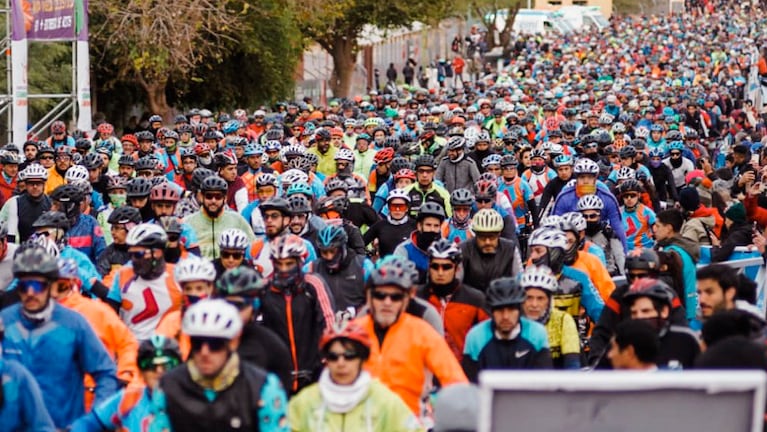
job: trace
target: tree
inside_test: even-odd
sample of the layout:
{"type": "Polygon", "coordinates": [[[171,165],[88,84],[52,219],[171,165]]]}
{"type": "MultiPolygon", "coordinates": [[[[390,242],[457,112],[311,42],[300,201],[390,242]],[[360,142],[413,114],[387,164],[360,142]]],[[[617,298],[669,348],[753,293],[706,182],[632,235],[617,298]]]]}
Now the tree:
{"type": "Polygon", "coordinates": [[[237,40],[236,36],[244,27],[242,19],[242,4],[226,0],[219,1],[213,0],[92,0],[90,10],[96,17],[93,21],[92,39],[97,52],[101,48],[101,58],[115,66],[115,80],[135,82],[144,90],[150,111],[168,117],[170,112],[166,91],[171,79],[185,80],[204,61],[217,61],[222,58],[221,45],[237,40]]]}
{"type": "Polygon", "coordinates": [[[513,25],[517,14],[522,5],[522,0],[478,0],[471,2],[470,6],[474,14],[480,19],[487,30],[485,40],[488,51],[500,46],[503,50],[502,56],[507,59],[511,50],[513,25]]]}
{"type": "Polygon", "coordinates": [[[440,12],[446,10],[442,5],[450,0],[436,0],[432,2],[405,0],[340,0],[329,2],[318,0],[293,0],[300,29],[306,37],[316,42],[332,56],[334,69],[333,76],[329,86],[337,98],[349,96],[356,57],[359,50],[358,39],[368,24],[382,29],[388,29],[409,26],[415,21],[434,22],[440,18],[440,12]]]}

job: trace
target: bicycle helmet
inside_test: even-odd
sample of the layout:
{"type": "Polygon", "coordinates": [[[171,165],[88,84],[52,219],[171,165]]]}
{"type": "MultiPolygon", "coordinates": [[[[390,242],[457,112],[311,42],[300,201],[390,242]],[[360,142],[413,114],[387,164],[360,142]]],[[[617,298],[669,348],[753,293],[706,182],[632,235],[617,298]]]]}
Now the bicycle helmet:
{"type": "Polygon", "coordinates": [[[411,198],[408,193],[401,189],[395,189],[389,192],[386,198],[386,202],[388,203],[395,199],[400,199],[404,200],[407,204],[411,204],[411,198]]]}
{"type": "Polygon", "coordinates": [[[302,195],[311,198],[314,196],[313,192],[310,186],[306,183],[296,183],[292,184],[287,188],[286,193],[286,197],[290,198],[295,195],[302,195]]]}
{"type": "Polygon", "coordinates": [[[122,155],[118,160],[118,166],[126,166],[135,167],[136,162],[134,158],[132,156],[128,155],[122,155]]]}
{"type": "Polygon", "coordinates": [[[371,344],[370,336],[366,330],[355,321],[345,320],[341,320],[340,322],[331,324],[321,337],[319,345],[320,350],[324,355],[334,341],[341,340],[346,340],[355,342],[363,350],[360,354],[364,360],[368,357],[371,344]]]}
{"type": "MultiPolygon", "coordinates": [[[[216,288],[218,295],[223,297],[232,296],[238,296],[250,298],[260,298],[263,293],[269,286],[269,280],[265,278],[257,271],[251,268],[241,266],[225,271],[216,282],[216,288]]],[[[261,303],[254,303],[254,308],[258,308],[261,303]]]]}
{"type": "Polygon", "coordinates": [[[269,210],[275,210],[280,212],[285,216],[290,216],[291,212],[289,203],[285,198],[275,196],[275,197],[270,198],[260,204],[259,207],[262,213],[269,210]]]}
{"type": "Polygon", "coordinates": [[[404,168],[395,172],[394,176],[394,180],[396,181],[403,178],[410,179],[414,181],[416,180],[416,178],[415,174],[412,170],[408,168],[404,168]]]}
{"type": "Polygon", "coordinates": [[[684,143],[680,140],[675,140],[677,141],[672,141],[668,142],[668,151],[680,151],[680,152],[684,150],[684,143]]]}
{"type": "Polygon", "coordinates": [[[79,279],[78,268],[78,264],[76,260],[72,259],[59,258],[58,262],[59,272],[59,279],[79,279]]]}
{"type": "Polygon", "coordinates": [[[627,145],[620,149],[619,154],[619,155],[621,159],[628,158],[633,158],[636,156],[637,152],[635,147],[631,145],[627,145]]]}
{"type": "Polygon", "coordinates": [[[659,273],[661,264],[659,256],[656,251],[650,248],[642,248],[640,249],[636,249],[626,254],[624,267],[627,273],[630,270],[647,270],[656,275],[659,273]]]}
{"type": "Polygon", "coordinates": [[[451,193],[450,199],[450,203],[452,207],[461,206],[472,206],[475,202],[474,194],[468,189],[459,188],[455,190],[451,193]]]}
{"type": "Polygon", "coordinates": [[[169,183],[162,183],[151,188],[149,202],[165,201],[174,203],[180,201],[180,196],[177,188],[169,183]]]}
{"type": "Polygon", "coordinates": [[[617,188],[618,195],[622,195],[624,194],[633,192],[642,194],[643,188],[641,184],[637,180],[633,179],[629,179],[620,184],[617,188]]]}
{"type": "Polygon", "coordinates": [[[649,157],[652,158],[657,157],[664,158],[666,155],[664,150],[660,147],[654,147],[656,148],[651,148],[649,151],[649,157]]]}
{"type": "Polygon", "coordinates": [[[626,133],[626,125],[620,122],[617,122],[612,125],[611,131],[615,134],[622,134],[626,133]]]}
{"type": "Polygon", "coordinates": [[[577,211],[594,210],[598,210],[600,211],[604,209],[604,203],[600,197],[595,194],[591,195],[586,195],[580,198],[577,203],[577,211]]]}
{"type": "Polygon", "coordinates": [[[398,136],[389,136],[385,138],[384,145],[385,148],[390,148],[394,149],[398,148],[401,142],[398,136]]]}
{"type": "Polygon", "coordinates": [[[431,244],[427,252],[430,259],[446,259],[458,263],[462,261],[462,253],[457,243],[448,239],[439,239],[431,244]]]}
{"type": "Polygon", "coordinates": [[[349,186],[345,181],[337,177],[334,177],[329,180],[325,186],[325,191],[327,195],[334,191],[341,190],[344,192],[348,192],[349,186]]]}
{"type": "Polygon", "coordinates": [[[636,171],[633,169],[629,167],[623,166],[617,172],[617,173],[616,177],[618,181],[622,181],[636,178],[636,171]]]}
{"type": "Polygon", "coordinates": [[[471,228],[474,233],[499,233],[503,230],[504,226],[503,218],[501,216],[496,210],[490,209],[480,209],[472,218],[471,228]]]}
{"type": "Polygon", "coordinates": [[[29,180],[33,179],[38,180],[42,180],[44,181],[48,179],[48,171],[41,165],[33,163],[29,165],[23,170],[24,174],[25,180],[29,180]]]}
{"type": "Polygon", "coordinates": [[[501,167],[514,167],[514,168],[518,167],[518,162],[516,158],[512,155],[508,154],[501,157],[501,162],[500,160],[501,167]]]}
{"type": "Polygon", "coordinates": [[[182,331],[187,335],[193,338],[198,337],[233,339],[239,335],[242,329],[243,323],[237,308],[221,299],[204,299],[197,302],[187,309],[183,316],[182,331]]]}
{"type": "Polygon", "coordinates": [[[526,300],[526,291],[517,283],[516,279],[509,277],[502,277],[491,281],[486,292],[486,296],[487,305],[492,309],[510,306],[515,306],[519,307],[526,300]]]}
{"type": "Polygon", "coordinates": [[[152,186],[151,180],[139,177],[131,180],[127,185],[127,198],[144,198],[149,196],[152,186]]]}
{"type": "Polygon", "coordinates": [[[332,211],[343,214],[346,208],[348,201],[345,197],[335,197],[325,196],[320,198],[316,204],[315,213],[321,216],[321,215],[326,214],[332,211]]]}
{"type": "Polygon", "coordinates": [[[420,167],[428,167],[433,169],[435,165],[435,160],[433,156],[428,154],[424,154],[419,156],[415,159],[414,164],[416,169],[420,167]]]}
{"type": "Polygon", "coordinates": [[[284,184],[308,183],[308,174],[305,172],[298,169],[289,169],[283,173],[280,177],[280,181],[284,184]]]}
{"type": "Polygon", "coordinates": [[[66,133],[66,126],[64,122],[60,120],[56,120],[58,121],[54,121],[51,125],[51,133],[53,134],[57,134],[66,133]]]}
{"type": "Polygon", "coordinates": [[[140,370],[154,370],[154,366],[163,365],[168,371],[183,362],[178,343],[173,339],[157,334],[153,334],[149,339],[142,341],[138,348],[137,357],[137,364],[140,370]]]}
{"type": "Polygon", "coordinates": [[[137,225],[130,230],[126,238],[126,243],[130,246],[140,246],[152,249],[163,249],[166,247],[168,239],[167,234],[162,227],[156,224],[144,223],[137,225]]]}
{"type": "Polygon", "coordinates": [[[599,165],[595,162],[590,159],[586,158],[580,158],[575,162],[574,166],[573,171],[576,176],[582,174],[599,175],[599,165]]]}
{"type": "Polygon", "coordinates": [[[278,187],[278,183],[277,179],[275,175],[271,173],[261,173],[256,179],[256,184],[257,188],[268,186],[278,187]]]}
{"type": "Polygon", "coordinates": [[[216,280],[216,272],[215,267],[211,261],[191,254],[188,257],[181,260],[175,265],[174,272],[175,281],[180,284],[188,282],[202,281],[213,282],[216,280]]]}
{"type": "Polygon", "coordinates": [[[543,217],[540,222],[540,227],[547,227],[554,228],[558,229],[561,223],[561,216],[557,215],[550,215],[543,217]]]}
{"type": "Polygon", "coordinates": [[[136,171],[154,171],[158,170],[158,160],[153,156],[147,156],[140,158],[136,161],[135,166],[136,171]]]}
{"type": "Polygon", "coordinates": [[[214,174],[204,179],[199,189],[203,192],[213,192],[213,191],[226,193],[228,189],[228,185],[226,181],[221,177],[214,174]]]}
{"type": "Polygon", "coordinates": [[[81,202],[83,200],[83,196],[80,189],[73,184],[66,184],[57,187],[51,194],[50,197],[53,201],[57,201],[62,203],[66,203],[70,202],[77,203],[81,202]]]}
{"type": "Polygon", "coordinates": [[[667,133],[665,138],[667,142],[676,141],[683,141],[683,137],[681,133],[677,130],[672,130],[667,133]]]}
{"type": "Polygon", "coordinates": [[[388,163],[392,161],[394,157],[394,152],[393,148],[384,148],[376,153],[374,157],[374,162],[377,164],[384,164],[388,163]]]}
{"type": "Polygon", "coordinates": [[[32,246],[30,245],[16,254],[13,260],[12,270],[14,278],[22,278],[28,276],[42,276],[51,281],[55,280],[59,278],[59,270],[56,256],[49,253],[42,247],[38,245],[32,246]]]}
{"type": "Polygon", "coordinates": [[[317,245],[318,249],[323,250],[334,248],[342,249],[347,245],[348,237],[343,227],[334,225],[328,225],[319,231],[317,238],[317,245]]]}
{"type": "Polygon", "coordinates": [[[572,156],[568,155],[560,154],[562,155],[557,156],[553,161],[554,166],[558,168],[558,167],[565,166],[573,166],[574,164],[574,160],[572,156]]]}
{"type": "Polygon", "coordinates": [[[312,211],[308,198],[304,195],[300,194],[296,194],[288,197],[288,203],[291,214],[294,215],[311,213],[312,211]]]}
{"type": "Polygon", "coordinates": [[[231,228],[223,231],[220,235],[218,240],[218,244],[221,249],[228,249],[245,250],[250,243],[246,234],[242,230],[235,228],[231,228]]]}
{"type": "Polygon", "coordinates": [[[343,161],[347,161],[351,163],[354,162],[354,155],[352,151],[348,149],[342,148],[343,149],[339,149],[334,157],[334,160],[339,161],[339,160],[343,161]]]}
{"type": "Polygon", "coordinates": [[[106,190],[111,191],[119,189],[127,189],[127,185],[129,181],[129,179],[125,177],[114,175],[110,176],[107,176],[107,181],[106,190]]]}
{"type": "Polygon", "coordinates": [[[247,157],[250,156],[260,156],[264,153],[264,149],[260,144],[254,143],[249,143],[244,146],[243,156],[247,157]]]}
{"type": "Polygon", "coordinates": [[[546,156],[545,150],[543,148],[539,148],[537,149],[533,149],[530,156],[531,160],[535,158],[540,158],[545,160],[546,156]]]}
{"type": "Polygon", "coordinates": [[[440,222],[443,222],[446,218],[445,210],[440,204],[433,202],[426,202],[421,205],[416,218],[416,222],[420,222],[427,217],[433,217],[439,219],[440,222]]]}
{"type": "Polygon", "coordinates": [[[564,251],[567,247],[567,238],[564,232],[562,232],[559,228],[555,228],[548,226],[543,226],[533,231],[529,239],[528,244],[531,246],[542,246],[549,249],[554,248],[560,248],[564,251]]]}
{"type": "Polygon", "coordinates": [[[55,211],[48,211],[41,214],[33,223],[33,228],[54,228],[61,229],[65,231],[69,229],[71,223],[63,212],[55,211]]]}
{"type": "Polygon", "coordinates": [[[490,135],[488,131],[484,129],[483,129],[478,132],[478,133],[476,137],[476,143],[485,142],[490,142],[491,140],[490,135]]]}
{"type": "Polygon", "coordinates": [[[369,277],[368,282],[370,288],[382,286],[394,286],[405,290],[409,290],[413,284],[413,280],[412,271],[407,267],[403,261],[410,261],[406,259],[400,260],[390,260],[376,267],[371,273],[369,277]]]}
{"type": "Polygon", "coordinates": [[[624,294],[623,299],[625,303],[629,304],[640,297],[648,297],[655,303],[656,301],[663,305],[667,306],[671,309],[674,296],[673,290],[664,282],[660,280],[652,278],[640,278],[632,283],[628,291],[624,294]]]}
{"type": "Polygon", "coordinates": [[[450,150],[463,150],[466,146],[466,141],[463,137],[459,136],[452,136],[448,141],[446,145],[447,149],[450,150]]]}
{"type": "Polygon", "coordinates": [[[474,185],[474,194],[476,199],[490,199],[495,200],[497,193],[497,186],[495,182],[488,180],[478,180],[474,185]]]}
{"type": "Polygon", "coordinates": [[[522,289],[535,288],[540,289],[551,295],[557,291],[559,287],[558,280],[549,267],[542,265],[530,265],[523,272],[520,279],[520,285],[522,289]]]}
{"type": "Polygon", "coordinates": [[[141,217],[140,212],[137,208],[130,206],[120,206],[122,207],[115,208],[110,214],[107,221],[110,225],[119,224],[127,224],[131,223],[136,224],[140,224],[142,220],[141,217]]]}
{"type": "Polygon", "coordinates": [[[68,183],[72,183],[84,181],[86,182],[89,181],[89,174],[88,170],[85,166],[81,165],[73,165],[66,171],[65,176],[65,181],[68,183]]]}
{"type": "Polygon", "coordinates": [[[486,168],[492,165],[500,165],[501,163],[501,156],[498,154],[492,154],[487,156],[482,160],[481,164],[483,168],[486,168]]]}
{"type": "Polygon", "coordinates": [[[290,234],[286,234],[278,237],[271,242],[270,249],[270,255],[272,260],[291,258],[296,258],[301,262],[307,254],[306,244],[302,238],[296,235],[290,234]]]}
{"type": "Polygon", "coordinates": [[[579,212],[569,212],[562,215],[560,225],[560,229],[566,232],[568,231],[573,232],[577,235],[579,233],[585,230],[587,226],[587,223],[583,215],[579,212]]]}

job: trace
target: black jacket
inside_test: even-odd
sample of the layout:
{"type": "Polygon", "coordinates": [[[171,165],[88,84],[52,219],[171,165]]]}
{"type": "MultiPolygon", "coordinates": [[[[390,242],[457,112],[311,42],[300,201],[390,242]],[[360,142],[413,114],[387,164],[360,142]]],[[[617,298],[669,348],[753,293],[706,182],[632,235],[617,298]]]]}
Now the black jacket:
{"type": "Polygon", "coordinates": [[[728,229],[723,241],[719,247],[712,247],[711,252],[711,262],[713,263],[727,261],[737,246],[746,246],[753,243],[752,237],[753,237],[752,225],[746,221],[742,223],[734,224],[728,229]]]}
{"type": "Polygon", "coordinates": [[[521,271],[521,260],[519,253],[518,246],[512,241],[502,238],[499,239],[499,245],[495,254],[491,255],[482,254],[476,244],[476,238],[472,238],[461,244],[463,260],[464,275],[463,279],[479,290],[485,292],[490,282],[495,279],[506,276],[514,276],[521,271]]]}
{"type": "Polygon", "coordinates": [[[274,374],[279,378],[284,388],[289,390],[292,383],[291,378],[291,355],[288,347],[274,332],[260,324],[253,322],[245,323],[237,351],[242,360],[246,361],[264,370],[274,374]]]}
{"type": "Polygon", "coordinates": [[[383,219],[377,222],[368,229],[363,236],[363,240],[366,245],[378,238],[378,250],[381,257],[392,254],[398,245],[404,241],[409,239],[412,232],[416,230],[416,224],[414,219],[410,218],[407,222],[399,225],[393,225],[387,219],[383,219]]]}

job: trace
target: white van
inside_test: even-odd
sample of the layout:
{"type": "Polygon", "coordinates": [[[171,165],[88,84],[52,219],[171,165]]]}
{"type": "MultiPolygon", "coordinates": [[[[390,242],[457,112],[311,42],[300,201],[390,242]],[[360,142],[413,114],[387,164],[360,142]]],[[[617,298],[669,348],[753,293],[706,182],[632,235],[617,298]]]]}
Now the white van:
{"type": "MultiPolygon", "coordinates": [[[[520,9],[516,15],[512,30],[517,33],[530,34],[545,34],[552,31],[556,31],[561,34],[567,34],[573,32],[573,27],[561,16],[554,12],[530,9],[520,9]]],[[[499,11],[496,20],[496,26],[500,31],[504,26],[507,10],[499,11]],[[502,18],[500,12],[504,12],[502,18]]]]}
{"type": "Polygon", "coordinates": [[[599,30],[601,30],[609,26],[609,22],[601,12],[600,8],[596,6],[564,6],[555,11],[558,15],[568,22],[570,26],[576,30],[580,30],[589,27],[599,30]]]}

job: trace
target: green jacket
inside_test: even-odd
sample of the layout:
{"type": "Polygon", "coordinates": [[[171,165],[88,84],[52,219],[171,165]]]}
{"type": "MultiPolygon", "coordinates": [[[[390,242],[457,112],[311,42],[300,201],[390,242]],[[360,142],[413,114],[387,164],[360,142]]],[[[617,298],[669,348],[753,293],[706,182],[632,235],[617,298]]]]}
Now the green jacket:
{"type": "Polygon", "coordinates": [[[205,214],[203,209],[200,210],[187,216],[183,221],[187,224],[197,233],[201,255],[204,258],[212,260],[218,258],[220,254],[218,243],[219,238],[222,232],[231,228],[241,229],[251,243],[256,240],[253,230],[245,219],[238,213],[226,209],[214,220],[209,217],[205,214]]]}
{"type": "Polygon", "coordinates": [[[319,384],[315,383],[303,390],[289,402],[288,419],[292,431],[333,432],[399,432],[424,431],[416,417],[402,400],[377,379],[372,379],[368,395],[354,408],[346,414],[331,413],[324,405],[319,389],[319,384]]]}

